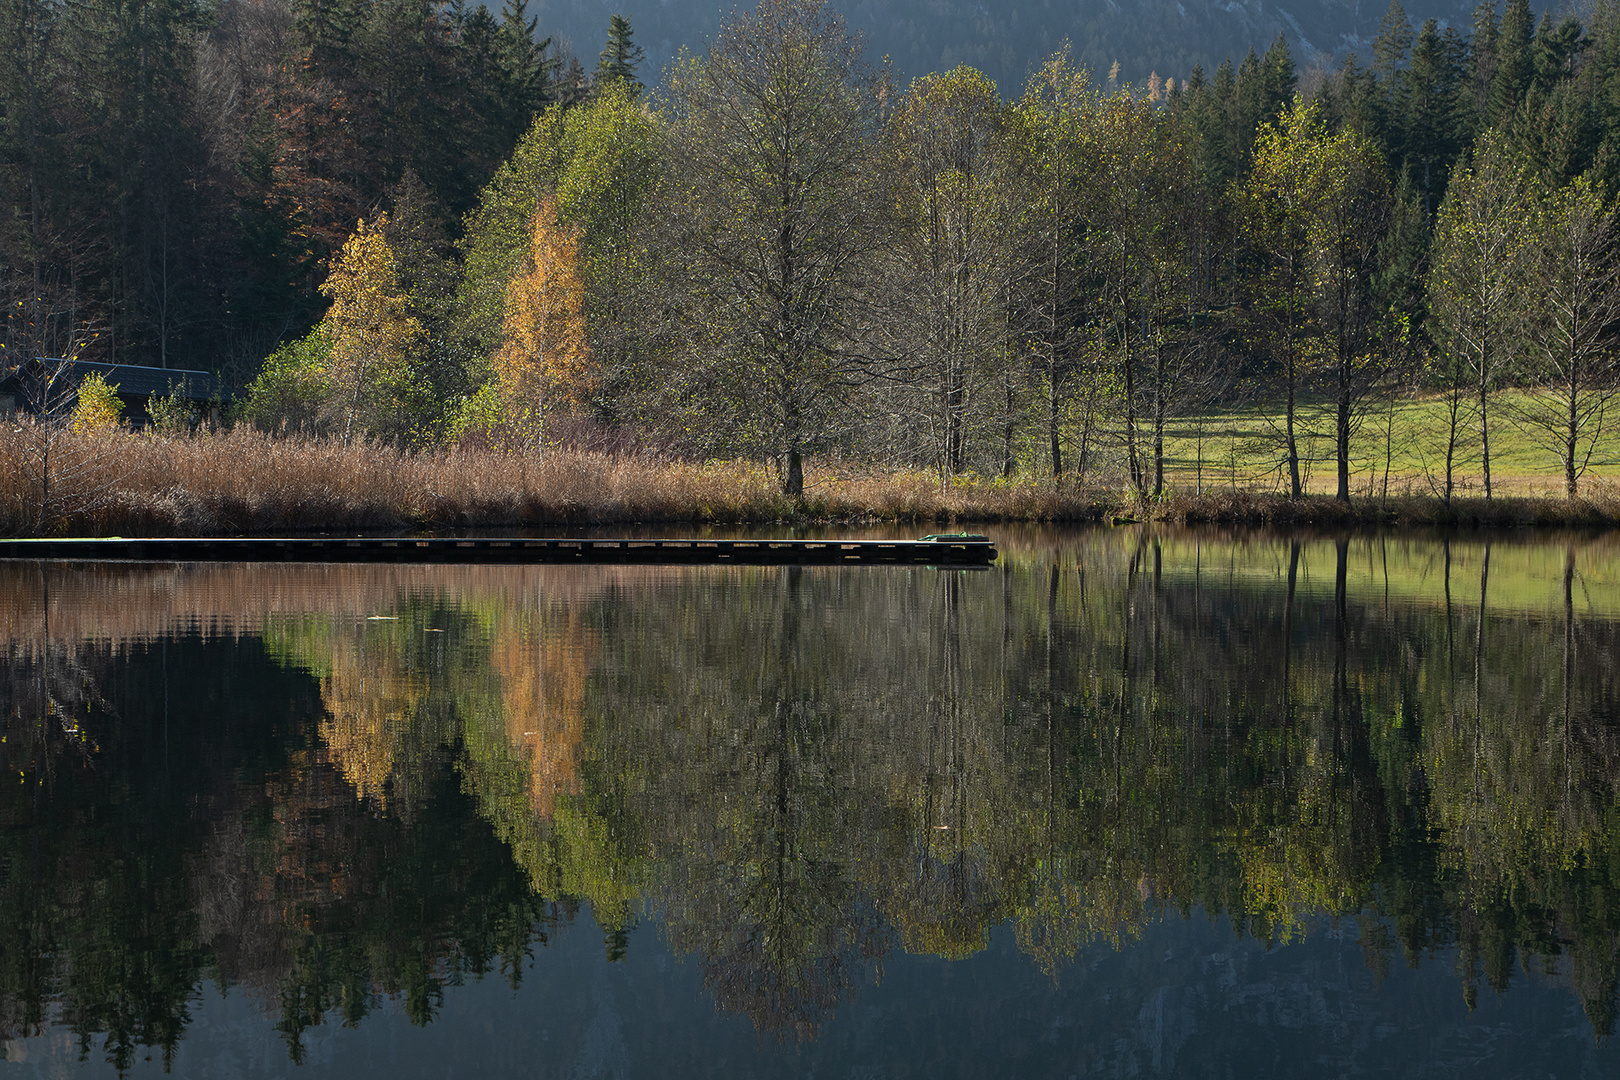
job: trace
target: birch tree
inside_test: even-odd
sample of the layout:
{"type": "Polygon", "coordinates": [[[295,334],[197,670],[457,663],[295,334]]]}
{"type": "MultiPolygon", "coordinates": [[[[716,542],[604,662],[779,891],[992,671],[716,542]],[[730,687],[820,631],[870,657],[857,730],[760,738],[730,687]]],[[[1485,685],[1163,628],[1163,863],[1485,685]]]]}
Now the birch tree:
{"type": "Polygon", "coordinates": [[[1123,429],[1129,476],[1139,499],[1163,493],[1164,427],[1174,392],[1172,371],[1177,359],[1166,337],[1165,319],[1176,306],[1179,274],[1186,269],[1183,224],[1175,211],[1187,203],[1185,186],[1193,182],[1191,161],[1162,111],[1122,93],[1103,98],[1094,117],[1086,195],[1088,213],[1087,254],[1099,295],[1098,307],[1116,358],[1122,394],[1123,429]]]}
{"type": "Polygon", "coordinates": [[[1315,111],[1295,108],[1261,131],[1256,146],[1254,163],[1248,178],[1234,183],[1233,195],[1248,241],[1260,264],[1256,309],[1280,371],[1284,394],[1284,445],[1291,498],[1303,495],[1298,432],[1299,397],[1305,372],[1304,352],[1310,332],[1309,311],[1311,301],[1309,225],[1318,193],[1306,161],[1307,148],[1321,122],[1315,111]]]}
{"type": "Polygon", "coordinates": [[[508,422],[530,442],[538,445],[543,438],[543,422],[548,401],[578,405],[596,380],[586,339],[584,310],[585,290],[579,272],[579,231],[557,221],[555,199],[543,198],[531,221],[531,250],[520,271],[508,286],[504,321],[505,339],[493,359],[508,422]]]}
{"type": "Polygon", "coordinates": [[[904,295],[895,324],[902,337],[896,348],[911,365],[924,399],[921,412],[931,439],[942,479],[965,470],[970,413],[978,386],[989,373],[989,361],[1005,352],[1008,330],[1005,290],[1010,258],[1010,216],[1003,176],[1003,110],[993,82],[971,68],[962,67],[915,81],[890,126],[892,142],[902,164],[895,187],[902,218],[897,246],[904,295]]]}
{"type": "Polygon", "coordinates": [[[1574,500],[1608,423],[1610,406],[1620,389],[1620,368],[1616,364],[1617,326],[1620,322],[1620,265],[1614,213],[1588,177],[1582,176],[1548,199],[1537,230],[1539,237],[1528,260],[1535,299],[1528,337],[1532,377],[1526,388],[1526,401],[1516,410],[1521,426],[1556,454],[1563,468],[1566,498],[1574,500]]]}
{"type": "MultiPolygon", "coordinates": [[[[1432,323],[1438,346],[1471,374],[1477,409],[1484,489],[1488,501],[1492,496],[1490,447],[1491,393],[1520,347],[1525,326],[1530,241],[1534,234],[1533,179],[1498,131],[1482,135],[1473,160],[1456,171],[1438,215],[1428,288],[1432,323]]],[[[1449,503],[1453,487],[1452,460],[1457,434],[1453,429],[1449,439],[1444,497],[1449,503]]]]}
{"type": "MultiPolygon", "coordinates": [[[[1010,119],[1018,168],[1017,191],[1022,210],[1018,220],[1019,256],[1020,332],[1042,390],[1044,427],[1053,478],[1060,482],[1065,473],[1062,424],[1076,395],[1086,354],[1083,327],[1085,300],[1082,284],[1086,264],[1084,213],[1089,123],[1098,106],[1088,71],[1072,66],[1067,56],[1060,53],[1040,68],[1022,98],[1012,108],[1010,119]]],[[[1083,424],[1081,471],[1091,419],[1089,410],[1083,424]]]]}
{"type": "Polygon", "coordinates": [[[1331,356],[1331,395],[1335,408],[1336,498],[1343,503],[1350,500],[1350,448],[1354,416],[1378,375],[1380,364],[1377,349],[1380,321],[1373,303],[1373,278],[1377,268],[1378,246],[1387,228],[1392,204],[1386,163],[1368,138],[1356,131],[1348,130],[1315,139],[1307,154],[1308,174],[1317,191],[1308,228],[1313,257],[1313,281],[1318,321],[1331,356]]]}
{"type": "Polygon", "coordinates": [[[370,225],[362,219],[334,261],[332,271],[320,290],[333,301],[322,323],[331,346],[327,357],[325,418],[350,442],[356,432],[396,432],[407,414],[406,400],[410,392],[412,358],[424,333],[420,321],[408,314],[407,298],[398,282],[393,255],[385,237],[387,214],[380,214],[370,225]]]}

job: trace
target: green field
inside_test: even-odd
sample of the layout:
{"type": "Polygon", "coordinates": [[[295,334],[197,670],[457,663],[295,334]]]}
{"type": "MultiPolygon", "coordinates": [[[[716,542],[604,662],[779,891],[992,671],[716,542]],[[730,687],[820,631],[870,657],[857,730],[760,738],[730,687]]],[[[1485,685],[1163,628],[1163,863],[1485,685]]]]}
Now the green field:
{"type": "MultiPolygon", "coordinates": [[[[1167,430],[1166,459],[1167,483],[1180,491],[1230,487],[1248,490],[1286,492],[1288,482],[1283,440],[1284,420],[1281,406],[1270,408],[1211,409],[1198,416],[1174,419],[1167,430]]],[[[1387,491],[1390,496],[1439,494],[1443,485],[1447,410],[1442,397],[1400,397],[1392,407],[1376,402],[1361,415],[1352,439],[1352,494],[1380,496],[1387,491]]],[[[1515,391],[1493,397],[1491,425],[1493,491],[1502,495],[1564,495],[1562,463],[1535,430],[1514,420],[1515,410],[1525,399],[1515,391]]],[[[1312,493],[1333,494],[1336,487],[1334,416],[1330,403],[1312,402],[1299,408],[1297,425],[1305,486],[1312,493]]],[[[1475,412],[1466,406],[1460,425],[1455,474],[1458,496],[1483,495],[1479,431],[1475,412]]],[[[1620,474],[1620,416],[1608,424],[1582,483],[1582,495],[1612,493],[1620,474]]]]}

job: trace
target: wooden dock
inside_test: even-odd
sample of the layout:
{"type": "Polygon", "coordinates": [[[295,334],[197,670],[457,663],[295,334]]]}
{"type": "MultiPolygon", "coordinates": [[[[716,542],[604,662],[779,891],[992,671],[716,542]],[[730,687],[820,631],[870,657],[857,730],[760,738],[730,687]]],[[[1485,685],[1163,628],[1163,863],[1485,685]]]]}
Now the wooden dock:
{"type": "Polygon", "coordinates": [[[855,565],[988,566],[999,554],[986,536],[952,534],[909,541],[848,540],[436,538],[396,537],[365,538],[54,538],[0,540],[0,559],[165,562],[308,562],[331,563],[764,565],[855,565]]]}

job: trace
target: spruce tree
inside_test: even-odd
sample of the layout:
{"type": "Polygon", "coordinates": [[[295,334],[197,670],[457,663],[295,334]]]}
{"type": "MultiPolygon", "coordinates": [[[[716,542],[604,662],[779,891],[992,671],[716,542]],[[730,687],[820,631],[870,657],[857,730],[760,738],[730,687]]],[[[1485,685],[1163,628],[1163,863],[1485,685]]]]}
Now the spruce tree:
{"type": "Polygon", "coordinates": [[[1405,68],[1409,52],[1413,43],[1413,34],[1409,20],[1399,0],[1391,0],[1390,6],[1381,20],[1379,31],[1373,42],[1373,60],[1372,71],[1383,84],[1387,93],[1392,91],[1398,73],[1405,68]]]}
{"type": "Polygon", "coordinates": [[[1479,3],[1475,10],[1471,43],[1473,62],[1473,96],[1476,113],[1482,118],[1482,126],[1490,126],[1492,119],[1490,105],[1492,85],[1495,79],[1500,31],[1494,1],[1479,3]]]}
{"type": "Polygon", "coordinates": [[[1545,92],[1550,91],[1557,85],[1575,74],[1578,59],[1591,43],[1584,33],[1580,21],[1572,16],[1554,26],[1549,13],[1544,15],[1536,36],[1533,53],[1536,87],[1545,92]]]}
{"type": "Polygon", "coordinates": [[[1285,36],[1280,32],[1261,61],[1264,110],[1260,120],[1269,122],[1278,118],[1291,102],[1298,84],[1297,71],[1287,46],[1285,36]]]}
{"type": "Polygon", "coordinates": [[[1510,0],[1503,16],[1496,45],[1495,68],[1490,86],[1489,117],[1494,124],[1504,123],[1515,111],[1530,87],[1535,73],[1531,15],[1528,0],[1510,0]]]}
{"type": "Polygon", "coordinates": [[[1466,137],[1460,104],[1462,73],[1435,19],[1429,19],[1420,29],[1408,68],[1401,76],[1398,101],[1401,140],[1391,153],[1422,206],[1425,217],[1431,221],[1443,196],[1446,177],[1466,137]]]}
{"type": "Polygon", "coordinates": [[[546,54],[552,42],[549,37],[537,43],[534,38],[537,19],[527,17],[527,0],[505,0],[497,38],[497,58],[504,77],[503,109],[510,129],[518,134],[527,129],[533,117],[550,99],[551,84],[557,61],[546,54]]]}
{"type": "Polygon", "coordinates": [[[614,81],[623,81],[640,90],[643,85],[634,72],[645,57],[643,50],[633,42],[630,20],[620,14],[613,14],[610,20],[606,46],[601,52],[595,75],[598,84],[614,81]]]}
{"type": "Polygon", "coordinates": [[[1253,137],[1253,129],[1244,137],[1239,116],[1235,73],[1230,59],[1225,59],[1219,66],[1209,92],[1211,125],[1205,136],[1210,144],[1211,178],[1222,184],[1236,177],[1241,168],[1249,143],[1253,137]]]}

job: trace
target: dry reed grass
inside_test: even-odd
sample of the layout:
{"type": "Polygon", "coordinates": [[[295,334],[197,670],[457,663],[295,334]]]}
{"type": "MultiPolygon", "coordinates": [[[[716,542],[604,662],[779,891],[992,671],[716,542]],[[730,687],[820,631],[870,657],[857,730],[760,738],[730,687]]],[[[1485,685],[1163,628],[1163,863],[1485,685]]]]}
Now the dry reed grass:
{"type": "Polygon", "coordinates": [[[1348,507],[1319,496],[1296,501],[1268,494],[1223,489],[1196,496],[1181,493],[1140,507],[1118,488],[1055,486],[1048,479],[1013,482],[966,480],[943,485],[930,473],[853,471],[831,462],[814,466],[802,500],[784,497],[767,468],[750,462],[689,463],[636,454],[554,449],[541,456],[475,447],[436,448],[413,452],[382,445],[274,437],[247,428],[193,437],[111,431],[61,434],[55,441],[51,508],[41,529],[39,467],[24,428],[0,427],[0,532],[10,535],[240,535],[301,532],[358,532],[550,527],[651,523],[858,523],[1084,522],[1146,519],[1191,524],[1358,526],[1367,524],[1548,525],[1610,526],[1620,522],[1620,493],[1613,484],[1593,484],[1593,497],[1576,502],[1539,498],[1439,500],[1410,494],[1385,501],[1359,500],[1348,507]]]}
{"type": "Polygon", "coordinates": [[[966,484],[945,488],[925,473],[837,475],[833,469],[814,470],[803,499],[786,498],[764,466],[742,462],[699,464],[593,451],[553,450],[541,456],[475,447],[437,448],[411,452],[382,445],[274,437],[246,428],[194,437],[154,435],[117,430],[78,434],[64,432],[55,440],[52,505],[41,530],[39,467],[19,427],[0,428],[0,530],[13,536],[42,532],[71,535],[231,535],[282,532],[499,528],[665,522],[732,524],[823,521],[1096,520],[1105,514],[1104,501],[1088,491],[1055,492],[1050,484],[966,484]]]}

